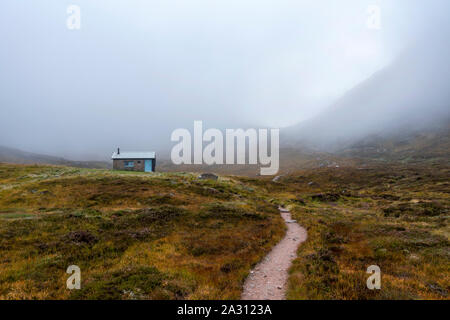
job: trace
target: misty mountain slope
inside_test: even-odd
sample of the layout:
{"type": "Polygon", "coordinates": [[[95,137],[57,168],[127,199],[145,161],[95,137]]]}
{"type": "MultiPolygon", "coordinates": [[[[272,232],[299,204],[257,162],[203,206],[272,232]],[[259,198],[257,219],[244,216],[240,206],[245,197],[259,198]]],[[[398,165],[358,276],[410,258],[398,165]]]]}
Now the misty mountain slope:
{"type": "Polygon", "coordinates": [[[420,132],[438,127],[439,129],[446,128],[448,133],[450,98],[450,65],[449,61],[450,51],[447,44],[432,40],[411,48],[389,66],[374,75],[347,93],[327,110],[316,117],[292,127],[283,130],[282,140],[286,145],[295,146],[306,146],[334,151],[346,148],[359,141],[373,135],[383,139],[420,132]]]}
{"type": "Polygon", "coordinates": [[[13,148],[5,147],[0,145],[0,162],[12,163],[21,164],[46,164],[61,165],[84,168],[108,168],[112,165],[106,162],[96,161],[74,161],[68,160],[64,158],[33,153],[23,151],[13,148]]]}
{"type": "Polygon", "coordinates": [[[388,137],[377,135],[371,135],[338,151],[338,155],[349,157],[360,157],[385,160],[435,160],[439,159],[449,161],[450,151],[450,128],[448,125],[445,127],[439,127],[431,129],[422,129],[421,131],[409,132],[401,134],[393,134],[388,137]]]}

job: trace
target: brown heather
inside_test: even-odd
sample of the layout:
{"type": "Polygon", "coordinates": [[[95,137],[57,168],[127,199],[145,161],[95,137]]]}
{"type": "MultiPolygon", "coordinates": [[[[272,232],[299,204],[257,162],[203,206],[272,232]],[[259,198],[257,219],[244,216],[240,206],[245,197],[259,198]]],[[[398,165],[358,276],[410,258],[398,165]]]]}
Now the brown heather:
{"type": "Polygon", "coordinates": [[[276,206],[281,204],[290,208],[294,218],[308,230],[308,240],[300,246],[289,275],[287,299],[449,299],[450,287],[449,171],[447,165],[395,164],[373,164],[361,168],[355,165],[290,172],[274,183],[267,177],[221,176],[218,181],[198,180],[194,173],[138,173],[50,166],[0,164],[0,299],[239,299],[244,281],[252,267],[284,236],[285,228],[276,206]],[[380,266],[382,274],[382,289],[374,291],[366,289],[366,268],[373,264],[380,266]],[[82,290],[66,290],[67,267],[74,264],[81,268],[82,290]]]}

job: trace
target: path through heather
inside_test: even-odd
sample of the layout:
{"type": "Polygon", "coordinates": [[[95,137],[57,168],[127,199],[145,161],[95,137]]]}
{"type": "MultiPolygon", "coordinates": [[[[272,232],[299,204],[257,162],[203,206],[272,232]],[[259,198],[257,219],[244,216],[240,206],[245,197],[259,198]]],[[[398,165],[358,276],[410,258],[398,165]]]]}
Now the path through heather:
{"type": "Polygon", "coordinates": [[[298,246],[307,239],[307,231],[293,220],[290,213],[287,209],[279,208],[281,214],[287,226],[287,231],[285,236],[272,250],[250,273],[244,284],[244,288],[241,299],[246,300],[281,300],[285,299],[286,288],[288,275],[288,271],[291,265],[293,259],[295,259],[298,246]]]}

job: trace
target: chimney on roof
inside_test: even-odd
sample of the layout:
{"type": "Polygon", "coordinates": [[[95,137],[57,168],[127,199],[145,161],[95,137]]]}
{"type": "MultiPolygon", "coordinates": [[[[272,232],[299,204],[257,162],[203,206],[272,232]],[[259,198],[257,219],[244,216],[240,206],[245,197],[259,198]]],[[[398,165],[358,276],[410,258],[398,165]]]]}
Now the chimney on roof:
{"type": "Polygon", "coordinates": [[[120,148],[117,148],[117,153],[119,156],[120,152],[120,148]]]}

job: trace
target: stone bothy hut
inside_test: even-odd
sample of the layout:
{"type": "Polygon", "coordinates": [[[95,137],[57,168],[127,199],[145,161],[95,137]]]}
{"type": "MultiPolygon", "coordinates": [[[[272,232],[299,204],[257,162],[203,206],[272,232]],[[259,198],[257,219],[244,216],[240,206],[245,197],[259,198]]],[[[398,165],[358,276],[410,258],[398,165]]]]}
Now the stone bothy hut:
{"type": "Polygon", "coordinates": [[[121,152],[118,147],[117,151],[112,154],[113,165],[113,169],[116,170],[141,171],[142,172],[155,172],[156,158],[155,152],[121,152]]]}

